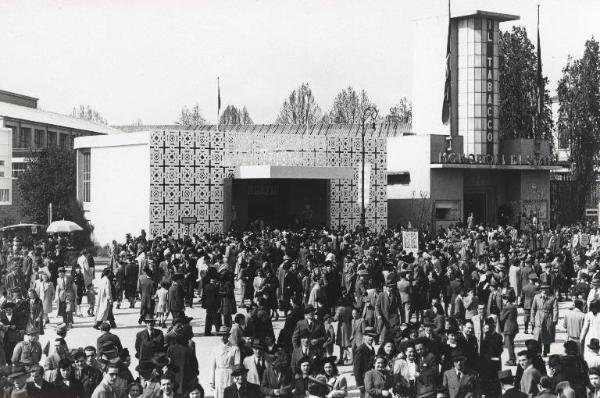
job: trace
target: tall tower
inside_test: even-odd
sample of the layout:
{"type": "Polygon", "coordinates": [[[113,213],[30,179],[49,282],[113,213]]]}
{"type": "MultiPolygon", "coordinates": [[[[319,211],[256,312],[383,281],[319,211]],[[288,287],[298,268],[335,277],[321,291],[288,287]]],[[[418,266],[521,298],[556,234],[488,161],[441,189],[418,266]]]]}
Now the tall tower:
{"type": "Polygon", "coordinates": [[[499,23],[519,19],[518,16],[478,10],[452,14],[450,32],[451,103],[449,127],[441,124],[441,112],[444,89],[446,49],[448,26],[447,16],[421,19],[416,22],[416,38],[413,73],[413,131],[418,134],[444,134],[459,135],[463,137],[463,150],[464,154],[485,155],[494,155],[499,153],[499,33],[499,23]]]}

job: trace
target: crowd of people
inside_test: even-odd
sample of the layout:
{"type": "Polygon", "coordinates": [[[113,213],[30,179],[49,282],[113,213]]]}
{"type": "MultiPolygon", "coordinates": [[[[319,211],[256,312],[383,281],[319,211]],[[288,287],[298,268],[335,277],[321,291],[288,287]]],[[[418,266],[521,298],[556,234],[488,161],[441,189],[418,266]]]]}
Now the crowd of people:
{"type": "Polygon", "coordinates": [[[270,397],[314,397],[343,398],[356,389],[361,397],[453,397],[600,397],[600,231],[585,225],[550,229],[544,226],[488,227],[467,224],[439,231],[435,236],[420,232],[418,250],[404,250],[401,230],[366,231],[335,229],[262,230],[176,237],[171,233],[149,240],[144,232],[108,247],[108,265],[96,274],[94,257],[84,249],[72,267],[66,266],[59,242],[48,240],[29,248],[4,244],[1,257],[0,334],[4,349],[0,351],[2,382],[1,398],[31,397],[116,398],[203,397],[206,391],[218,398],[270,397]],[[195,336],[187,308],[200,305],[205,311],[203,336],[220,335],[219,343],[212,348],[207,385],[200,386],[196,345],[207,341],[195,336]],[[84,301],[100,334],[95,345],[78,347],[68,333],[81,314],[84,301]],[[122,306],[138,308],[140,329],[134,342],[120,340],[113,310],[122,306]],[[44,333],[55,309],[61,322],[55,328],[56,337],[43,348],[38,337],[44,333]],[[555,342],[557,327],[566,330],[562,354],[551,354],[550,345],[555,342]],[[515,336],[525,333],[524,347],[516,348],[515,336]]]}

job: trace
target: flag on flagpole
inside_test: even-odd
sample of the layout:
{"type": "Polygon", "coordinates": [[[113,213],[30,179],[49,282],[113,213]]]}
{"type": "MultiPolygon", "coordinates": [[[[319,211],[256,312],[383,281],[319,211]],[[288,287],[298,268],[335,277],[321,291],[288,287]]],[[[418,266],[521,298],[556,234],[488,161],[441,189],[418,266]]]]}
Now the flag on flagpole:
{"type": "Polygon", "coordinates": [[[451,67],[450,63],[451,49],[451,41],[450,43],[451,35],[450,8],[450,0],[448,0],[448,27],[447,42],[446,65],[446,77],[444,91],[444,95],[442,113],[442,121],[444,124],[448,124],[450,119],[451,87],[451,67]]]}
{"type": "Polygon", "coordinates": [[[219,77],[217,78],[218,82],[218,113],[220,116],[221,103],[220,86],[220,79],[219,77]]]}
{"type": "Polygon", "coordinates": [[[538,4],[537,23],[537,111],[538,121],[540,120],[542,113],[543,109],[544,87],[544,83],[542,71],[541,48],[539,26],[539,6],[538,4]]]}

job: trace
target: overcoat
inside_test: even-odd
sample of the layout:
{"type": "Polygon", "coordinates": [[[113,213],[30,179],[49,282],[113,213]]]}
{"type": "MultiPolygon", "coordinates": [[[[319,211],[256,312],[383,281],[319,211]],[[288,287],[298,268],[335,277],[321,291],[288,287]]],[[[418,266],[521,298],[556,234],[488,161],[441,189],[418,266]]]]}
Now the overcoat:
{"type": "Polygon", "coordinates": [[[558,303],[555,297],[548,294],[544,300],[543,294],[538,294],[533,300],[531,310],[531,319],[535,326],[533,332],[533,338],[539,341],[543,344],[549,344],[555,342],[555,326],[558,321],[558,303]]]}

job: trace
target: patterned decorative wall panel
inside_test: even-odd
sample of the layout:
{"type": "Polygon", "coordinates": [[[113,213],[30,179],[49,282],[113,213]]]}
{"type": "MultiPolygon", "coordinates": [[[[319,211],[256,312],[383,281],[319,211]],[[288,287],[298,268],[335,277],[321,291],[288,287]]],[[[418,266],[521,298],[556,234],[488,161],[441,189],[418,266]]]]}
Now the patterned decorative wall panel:
{"type": "MultiPolygon", "coordinates": [[[[259,134],[255,133],[204,131],[156,131],[151,134],[150,144],[151,170],[151,215],[150,228],[153,236],[161,235],[173,229],[177,236],[188,232],[188,227],[180,222],[182,216],[196,216],[199,223],[189,226],[189,233],[221,232],[223,228],[224,206],[224,179],[232,176],[236,167],[243,165],[315,166],[354,166],[354,175],[352,179],[333,179],[330,183],[330,226],[346,226],[352,229],[360,224],[360,190],[361,138],[351,137],[309,135],[259,134]]],[[[365,219],[368,227],[379,228],[387,226],[386,172],[386,145],[385,138],[366,137],[365,141],[366,163],[370,165],[368,196],[365,219]]]]}

